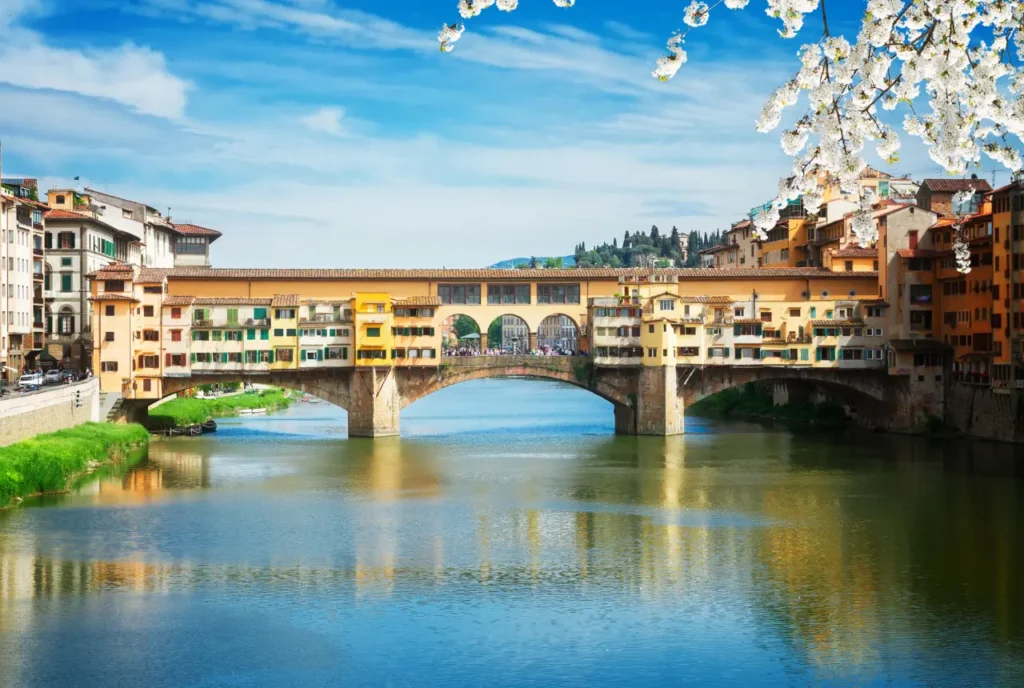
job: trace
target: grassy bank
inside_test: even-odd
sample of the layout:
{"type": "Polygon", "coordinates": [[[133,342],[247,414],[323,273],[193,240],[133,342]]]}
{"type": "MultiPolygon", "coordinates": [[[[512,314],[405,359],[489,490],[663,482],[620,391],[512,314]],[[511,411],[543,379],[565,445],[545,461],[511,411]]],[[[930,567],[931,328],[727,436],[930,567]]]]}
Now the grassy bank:
{"type": "Polygon", "coordinates": [[[151,410],[149,416],[149,426],[153,429],[188,426],[203,422],[209,418],[237,416],[240,410],[263,408],[270,410],[288,407],[291,401],[283,390],[271,389],[259,393],[243,394],[213,399],[177,398],[151,410]]]}
{"type": "Polygon", "coordinates": [[[69,429],[47,434],[0,448],[0,508],[7,506],[16,498],[40,494],[66,491],[74,478],[122,455],[133,448],[148,443],[150,435],[143,426],[135,424],[87,423],[69,429]]]}
{"type": "Polygon", "coordinates": [[[771,396],[760,392],[750,384],[742,387],[729,389],[701,400],[686,409],[688,413],[710,417],[734,417],[763,418],[803,423],[840,424],[848,421],[842,405],[832,402],[819,403],[801,402],[776,407],[771,396]]]}

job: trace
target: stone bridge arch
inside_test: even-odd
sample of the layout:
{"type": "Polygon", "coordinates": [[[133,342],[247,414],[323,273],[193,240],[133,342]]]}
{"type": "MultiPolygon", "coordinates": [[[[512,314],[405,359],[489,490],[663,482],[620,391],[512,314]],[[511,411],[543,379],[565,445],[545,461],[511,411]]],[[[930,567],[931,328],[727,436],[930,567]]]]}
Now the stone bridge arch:
{"type": "Polygon", "coordinates": [[[636,376],[625,371],[604,371],[597,375],[587,357],[549,356],[492,356],[488,357],[446,358],[437,370],[409,369],[401,371],[398,381],[401,409],[446,387],[473,380],[518,377],[560,381],[589,391],[619,407],[634,406],[637,392],[636,376]]]}

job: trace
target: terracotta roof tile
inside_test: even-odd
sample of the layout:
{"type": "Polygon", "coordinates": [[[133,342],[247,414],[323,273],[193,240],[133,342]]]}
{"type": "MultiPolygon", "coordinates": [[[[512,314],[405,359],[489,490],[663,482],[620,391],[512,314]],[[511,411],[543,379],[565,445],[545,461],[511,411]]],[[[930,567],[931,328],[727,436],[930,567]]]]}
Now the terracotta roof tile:
{"type": "Polygon", "coordinates": [[[182,234],[193,236],[202,236],[219,237],[223,234],[216,230],[188,223],[178,223],[168,222],[167,224],[176,231],[182,234]]]}
{"type": "Polygon", "coordinates": [[[336,299],[316,298],[305,298],[300,301],[304,305],[342,305],[351,304],[352,300],[351,298],[336,299]]]}
{"type": "Polygon", "coordinates": [[[734,324],[749,325],[759,325],[764,323],[760,319],[754,318],[737,318],[733,320],[734,324]]]}
{"type": "Polygon", "coordinates": [[[937,215],[939,214],[934,211],[928,210],[909,204],[898,204],[891,207],[887,207],[879,211],[875,211],[872,216],[876,219],[888,216],[904,210],[911,209],[915,212],[922,212],[937,215]]]}
{"type": "Polygon", "coordinates": [[[275,294],[270,304],[274,307],[299,307],[299,295],[295,294],[275,294]]]}
{"type": "Polygon", "coordinates": [[[140,269],[135,281],[136,283],[145,284],[162,283],[172,269],[166,268],[144,268],[140,269]]]}
{"type": "Polygon", "coordinates": [[[168,276],[174,279],[229,279],[300,280],[313,279],[356,280],[420,280],[424,279],[443,280],[506,280],[515,279],[550,280],[610,278],[657,275],[677,277],[681,280],[731,279],[813,278],[828,279],[851,277],[867,278],[875,276],[872,272],[851,273],[831,271],[821,268],[739,268],[727,269],[705,268],[673,268],[655,269],[629,268],[519,269],[252,269],[183,267],[171,269],[168,276]]]}
{"type": "Polygon", "coordinates": [[[953,256],[952,250],[942,251],[927,249],[899,249],[895,252],[902,258],[941,258],[953,256]]]}
{"type": "MultiPolygon", "coordinates": [[[[208,305],[226,305],[231,306],[235,305],[250,306],[293,305],[291,304],[273,304],[274,299],[268,298],[236,297],[197,297],[194,301],[195,305],[205,306],[208,305]]],[[[294,305],[298,305],[297,301],[294,305]]]]}
{"type": "Polygon", "coordinates": [[[88,299],[91,301],[115,301],[138,302],[139,300],[133,296],[119,293],[103,293],[88,299]]]}
{"type": "Polygon", "coordinates": [[[44,218],[48,220],[59,220],[63,219],[82,220],[86,220],[95,221],[95,219],[89,215],[81,213],[59,209],[54,209],[44,213],[44,218]]]}
{"type": "Polygon", "coordinates": [[[859,247],[860,246],[849,246],[836,252],[834,256],[838,258],[876,258],[879,252],[875,249],[859,247]]]}
{"type": "Polygon", "coordinates": [[[969,190],[984,191],[990,191],[993,189],[985,179],[924,179],[921,186],[927,188],[932,191],[945,192],[953,192],[969,190]]]}
{"type": "Polygon", "coordinates": [[[442,305],[440,297],[434,296],[415,296],[402,299],[394,299],[395,305],[404,306],[438,306],[442,305]]]}
{"type": "Polygon", "coordinates": [[[732,303],[732,298],[728,296],[684,296],[679,299],[685,303],[714,304],[723,304],[732,303]]]}
{"type": "Polygon", "coordinates": [[[195,300],[195,296],[177,295],[166,295],[162,301],[162,306],[166,307],[170,306],[171,307],[190,306],[195,300]]]}

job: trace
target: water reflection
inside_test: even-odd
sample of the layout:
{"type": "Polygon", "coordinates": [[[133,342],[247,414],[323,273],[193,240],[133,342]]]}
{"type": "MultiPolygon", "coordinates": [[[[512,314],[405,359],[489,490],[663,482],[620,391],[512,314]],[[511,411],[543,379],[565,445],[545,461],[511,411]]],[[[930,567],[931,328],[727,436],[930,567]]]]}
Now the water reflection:
{"type": "MultiPolygon", "coordinates": [[[[665,685],[685,666],[699,683],[726,676],[749,683],[802,683],[810,680],[1011,686],[1024,668],[1024,503],[1013,449],[991,445],[958,446],[885,436],[827,436],[766,430],[758,425],[692,425],[693,434],[675,438],[624,438],[552,428],[528,436],[487,426],[453,437],[411,431],[411,437],[384,441],[339,441],[319,408],[309,435],[297,432],[310,408],[290,411],[288,440],[272,440],[242,423],[217,437],[156,442],[147,460],[118,475],[102,476],[66,498],[0,515],[0,633],[17,641],[98,618],[108,625],[94,639],[116,648],[115,632],[167,631],[166,643],[186,654],[197,642],[219,642],[204,630],[232,613],[241,621],[227,628],[256,654],[274,652],[252,625],[253,614],[282,628],[276,641],[302,633],[343,648],[350,682],[432,683],[450,669],[469,683],[545,684],[552,681],[665,685]],[[77,598],[96,599],[94,605],[66,607],[77,598]],[[182,603],[194,617],[179,618],[182,603]]],[[[0,666],[17,667],[18,682],[38,679],[55,646],[4,642],[0,666]]],[[[249,667],[256,683],[274,684],[273,676],[227,648],[212,666],[249,667]]],[[[187,685],[191,664],[166,674],[187,685]]],[[[330,676],[338,655],[330,653],[317,679],[330,676]]]]}

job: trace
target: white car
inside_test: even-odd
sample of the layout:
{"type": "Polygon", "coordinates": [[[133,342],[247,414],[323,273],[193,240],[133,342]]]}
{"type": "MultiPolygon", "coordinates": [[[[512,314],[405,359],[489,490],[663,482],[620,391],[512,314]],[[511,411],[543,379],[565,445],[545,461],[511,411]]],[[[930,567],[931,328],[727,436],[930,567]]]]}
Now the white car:
{"type": "Polygon", "coordinates": [[[41,374],[33,373],[20,376],[18,383],[19,387],[41,386],[43,383],[43,377],[41,374]]]}
{"type": "Polygon", "coordinates": [[[49,384],[56,384],[61,382],[61,370],[53,369],[46,372],[43,378],[44,383],[49,384]]]}

